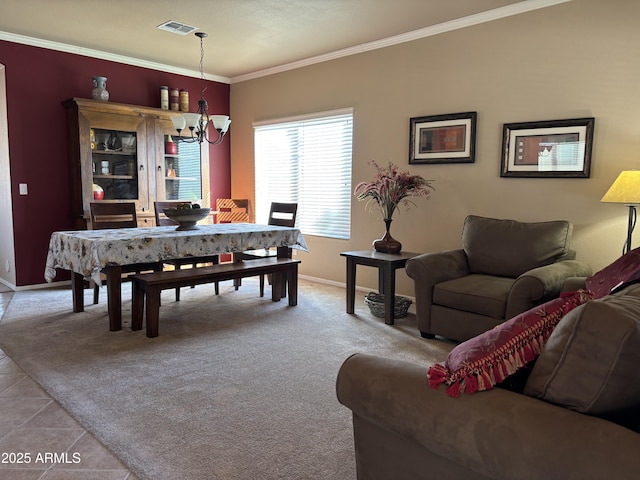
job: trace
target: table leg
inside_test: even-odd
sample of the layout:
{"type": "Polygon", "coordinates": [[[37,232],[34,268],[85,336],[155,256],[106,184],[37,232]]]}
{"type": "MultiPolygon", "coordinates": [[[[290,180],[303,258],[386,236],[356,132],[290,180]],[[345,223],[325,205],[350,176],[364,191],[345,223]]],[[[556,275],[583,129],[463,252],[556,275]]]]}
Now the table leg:
{"type": "Polygon", "coordinates": [[[121,283],[122,267],[119,265],[107,265],[105,269],[107,280],[108,311],[110,331],[117,331],[122,329],[121,306],[121,283]]]}
{"type": "MultiPolygon", "coordinates": [[[[293,250],[289,247],[277,247],[277,257],[282,258],[292,258],[293,250]]],[[[286,275],[283,279],[281,287],[281,298],[285,298],[287,293],[287,278],[286,275]]],[[[261,277],[261,281],[263,281],[263,277],[261,277]]]]}
{"type": "Polygon", "coordinates": [[[146,333],[148,338],[154,338],[158,336],[159,328],[159,315],[161,291],[158,287],[151,286],[147,288],[146,297],[146,333]]]}
{"type": "Polygon", "coordinates": [[[142,330],[144,309],[145,293],[141,287],[139,286],[138,282],[132,281],[132,298],[131,321],[131,329],[135,331],[142,330]]]}
{"type": "Polygon", "coordinates": [[[298,286],[298,264],[294,264],[291,269],[291,271],[288,276],[289,276],[288,282],[289,306],[297,306],[298,286]]]}
{"type": "Polygon", "coordinates": [[[378,267],[378,289],[379,293],[384,294],[386,290],[385,291],[386,273],[387,268],[381,265],[379,266],[378,267]]]}
{"type": "Polygon", "coordinates": [[[378,272],[382,272],[383,288],[385,303],[385,324],[390,325],[394,324],[395,294],[395,269],[390,266],[381,266],[378,272]]]}
{"type": "Polygon", "coordinates": [[[285,274],[281,272],[277,272],[272,274],[272,301],[277,302],[275,301],[280,301],[282,297],[281,292],[281,287],[285,274]]]}
{"type": "Polygon", "coordinates": [[[282,286],[280,289],[280,295],[283,299],[284,298],[287,296],[287,283],[289,276],[289,274],[287,273],[283,275],[282,286]]]}
{"type": "Polygon", "coordinates": [[[71,280],[72,288],[73,312],[75,313],[84,311],[84,280],[82,275],[74,272],[72,272],[71,280]]]}
{"type": "Polygon", "coordinates": [[[356,275],[356,263],[354,259],[347,257],[346,262],[346,313],[353,314],[355,310],[355,297],[356,275]]]}

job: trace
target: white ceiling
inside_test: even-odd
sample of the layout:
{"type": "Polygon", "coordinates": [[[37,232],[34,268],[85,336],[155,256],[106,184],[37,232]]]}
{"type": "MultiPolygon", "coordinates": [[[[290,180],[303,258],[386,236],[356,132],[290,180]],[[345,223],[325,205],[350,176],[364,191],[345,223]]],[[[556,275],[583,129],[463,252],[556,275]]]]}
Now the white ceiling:
{"type": "Polygon", "coordinates": [[[204,70],[210,78],[233,82],[328,59],[380,47],[564,2],[568,0],[2,0],[0,8],[0,39],[41,46],[112,60],[120,60],[153,68],[190,72],[198,71],[200,58],[199,41],[193,34],[183,36],[156,29],[159,24],[173,20],[191,25],[210,35],[204,42],[204,70]]]}

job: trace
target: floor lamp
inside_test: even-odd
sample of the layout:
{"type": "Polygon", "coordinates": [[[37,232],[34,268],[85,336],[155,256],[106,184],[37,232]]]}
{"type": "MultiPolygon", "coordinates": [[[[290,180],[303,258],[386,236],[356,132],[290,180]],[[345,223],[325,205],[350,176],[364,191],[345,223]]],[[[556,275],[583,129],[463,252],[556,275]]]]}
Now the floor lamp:
{"type": "Polygon", "coordinates": [[[627,237],[625,245],[623,249],[623,254],[627,253],[631,250],[632,236],[636,221],[636,205],[640,205],[640,171],[633,170],[631,171],[622,171],[614,182],[602,198],[600,202],[609,203],[619,203],[627,205],[629,210],[627,237]]]}

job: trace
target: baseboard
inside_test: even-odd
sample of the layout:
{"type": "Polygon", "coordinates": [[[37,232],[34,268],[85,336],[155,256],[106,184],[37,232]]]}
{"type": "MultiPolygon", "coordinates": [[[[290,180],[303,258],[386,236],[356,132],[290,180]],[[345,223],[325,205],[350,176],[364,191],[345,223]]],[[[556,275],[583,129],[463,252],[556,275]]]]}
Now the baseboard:
{"type": "Polygon", "coordinates": [[[29,285],[21,286],[10,286],[13,290],[17,292],[22,291],[45,289],[65,287],[68,286],[70,289],[71,283],[70,279],[65,281],[46,283],[29,285]]]}
{"type": "MultiPolygon", "coordinates": [[[[326,279],[304,275],[299,275],[299,278],[323,284],[344,288],[346,289],[346,282],[338,282],[326,279]]],[[[367,288],[360,286],[356,285],[356,291],[367,293],[371,292],[371,288],[367,288]]],[[[415,312],[415,307],[414,309],[415,301],[415,297],[403,295],[403,297],[410,299],[412,302],[412,306],[410,307],[410,311],[415,312]]]]}
{"type": "MultiPolygon", "coordinates": [[[[12,291],[14,291],[16,290],[16,286],[12,284],[1,278],[0,279],[0,284],[4,286],[12,291]]],[[[0,287],[0,293],[5,293],[6,291],[4,288],[0,287]]]]}

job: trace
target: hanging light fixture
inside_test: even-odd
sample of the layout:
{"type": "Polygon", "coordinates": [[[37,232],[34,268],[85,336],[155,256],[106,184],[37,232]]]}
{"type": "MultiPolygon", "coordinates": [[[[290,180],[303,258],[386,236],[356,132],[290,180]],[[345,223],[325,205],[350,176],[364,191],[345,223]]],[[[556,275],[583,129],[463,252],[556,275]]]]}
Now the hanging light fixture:
{"type": "Polygon", "coordinates": [[[189,143],[195,142],[202,143],[206,141],[210,144],[217,144],[221,143],[228,129],[231,122],[229,116],[223,115],[209,115],[208,110],[208,105],[204,97],[204,93],[206,89],[203,62],[204,57],[203,40],[209,34],[202,32],[196,32],[195,35],[200,38],[200,63],[201,95],[198,104],[198,109],[197,113],[184,113],[180,115],[172,116],[171,119],[178,133],[178,141],[189,143]],[[191,136],[186,138],[181,137],[181,133],[186,127],[190,130],[191,136]],[[211,120],[216,133],[215,138],[211,138],[209,133],[212,130],[208,127],[211,120]]]}

